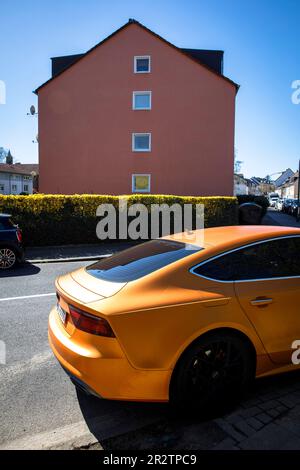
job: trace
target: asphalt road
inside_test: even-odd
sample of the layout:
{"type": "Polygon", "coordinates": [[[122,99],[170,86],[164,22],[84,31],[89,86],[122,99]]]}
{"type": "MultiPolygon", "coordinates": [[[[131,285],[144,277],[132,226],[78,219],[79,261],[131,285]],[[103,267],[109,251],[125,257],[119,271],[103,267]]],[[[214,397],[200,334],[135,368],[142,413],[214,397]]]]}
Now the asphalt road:
{"type": "Polygon", "coordinates": [[[0,447],[36,448],[74,445],[78,446],[98,440],[106,439],[140,427],[158,420],[165,405],[160,405],[125,403],[102,400],[77,393],[74,387],[51,353],[47,338],[47,323],[49,311],[55,300],[54,280],[57,276],[82,266],[85,263],[62,263],[32,265],[28,264],[1,275],[0,280],[0,340],[6,344],[6,364],[0,364],[0,447]]]}

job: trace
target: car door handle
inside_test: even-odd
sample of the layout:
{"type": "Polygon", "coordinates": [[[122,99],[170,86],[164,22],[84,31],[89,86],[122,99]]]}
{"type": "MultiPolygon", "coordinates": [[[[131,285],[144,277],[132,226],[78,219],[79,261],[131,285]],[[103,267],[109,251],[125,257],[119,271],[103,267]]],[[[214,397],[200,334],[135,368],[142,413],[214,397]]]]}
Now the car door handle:
{"type": "Polygon", "coordinates": [[[274,301],[273,300],[272,298],[257,298],[250,301],[250,304],[254,306],[261,306],[270,304],[274,301]]]}

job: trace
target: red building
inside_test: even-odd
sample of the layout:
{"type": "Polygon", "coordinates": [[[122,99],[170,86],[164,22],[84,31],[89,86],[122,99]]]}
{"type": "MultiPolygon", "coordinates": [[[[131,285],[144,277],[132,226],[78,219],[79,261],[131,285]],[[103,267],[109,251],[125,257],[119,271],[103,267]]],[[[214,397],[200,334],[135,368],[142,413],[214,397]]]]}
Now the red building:
{"type": "Polygon", "coordinates": [[[133,192],[148,192],[158,194],[199,195],[233,195],[233,181],[235,100],[238,86],[223,75],[223,52],[178,48],[134,20],[129,22],[84,54],[52,58],[52,78],[37,89],[39,105],[39,135],[40,191],[44,193],[64,193],[129,194],[133,192]]]}

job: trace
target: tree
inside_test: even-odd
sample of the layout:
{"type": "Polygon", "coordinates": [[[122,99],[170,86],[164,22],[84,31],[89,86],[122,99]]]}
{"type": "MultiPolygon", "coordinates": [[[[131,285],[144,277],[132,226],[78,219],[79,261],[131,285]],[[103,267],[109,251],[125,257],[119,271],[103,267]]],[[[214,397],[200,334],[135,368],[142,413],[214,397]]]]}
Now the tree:
{"type": "Polygon", "coordinates": [[[6,164],[12,165],[13,163],[13,156],[11,154],[10,150],[9,150],[6,156],[6,164]]]}
{"type": "Polygon", "coordinates": [[[7,151],[2,147],[0,147],[0,163],[5,163],[6,161],[7,151]]]}

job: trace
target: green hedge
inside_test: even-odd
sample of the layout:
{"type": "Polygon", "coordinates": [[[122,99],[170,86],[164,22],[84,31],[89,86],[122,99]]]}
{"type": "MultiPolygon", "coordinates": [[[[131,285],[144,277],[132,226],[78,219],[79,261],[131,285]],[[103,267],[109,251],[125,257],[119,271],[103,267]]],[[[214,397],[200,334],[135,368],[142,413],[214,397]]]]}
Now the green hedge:
{"type": "MultiPolygon", "coordinates": [[[[118,209],[119,196],[93,195],[33,195],[31,196],[0,196],[0,211],[12,214],[14,220],[22,229],[25,244],[29,246],[38,246],[89,243],[99,243],[96,233],[96,226],[100,218],[96,216],[96,210],[99,205],[105,203],[111,203],[118,209]]],[[[142,203],[148,207],[152,204],[166,204],[171,205],[175,203],[184,204],[205,204],[205,227],[228,225],[238,224],[237,201],[236,197],[186,197],[162,195],[130,195],[121,197],[127,199],[128,206],[137,203],[142,203]]]]}
{"type": "Polygon", "coordinates": [[[237,195],[237,197],[239,205],[243,204],[244,203],[253,202],[259,205],[263,208],[263,216],[265,215],[269,206],[269,201],[267,197],[262,195],[263,196],[247,195],[237,195]]]}

